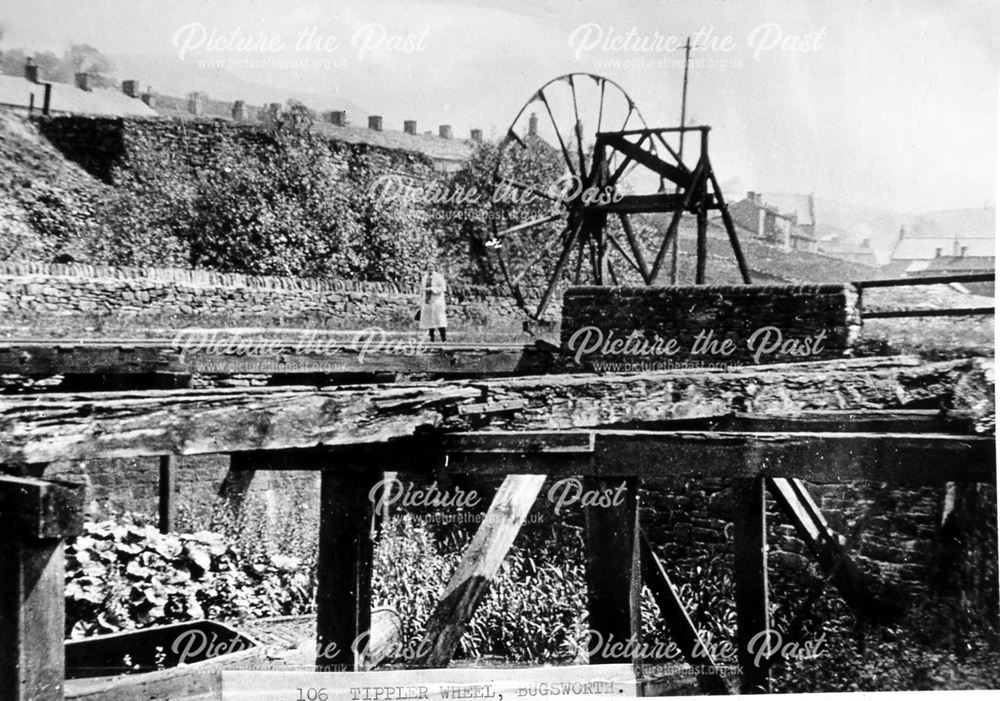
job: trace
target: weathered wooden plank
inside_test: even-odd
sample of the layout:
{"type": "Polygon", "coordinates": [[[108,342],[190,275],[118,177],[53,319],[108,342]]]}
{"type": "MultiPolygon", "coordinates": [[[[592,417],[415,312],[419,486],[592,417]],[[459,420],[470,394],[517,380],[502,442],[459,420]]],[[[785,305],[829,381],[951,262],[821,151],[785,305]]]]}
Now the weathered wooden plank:
{"type": "Polygon", "coordinates": [[[807,368],[777,366],[712,373],[686,371],[600,376],[566,375],[479,381],[459,381],[430,385],[355,386],[323,389],[292,387],[218,390],[150,391],[19,396],[0,398],[0,461],[10,464],[43,463],[57,460],[171,454],[175,455],[298,448],[382,442],[434,428],[455,432],[477,427],[481,419],[457,413],[460,406],[518,399],[527,403],[523,410],[493,418],[491,425],[498,429],[551,430],[652,421],[726,413],[737,403],[751,413],[793,414],[809,408],[854,409],[949,401],[959,383],[978,385],[992,392],[986,361],[976,360],[923,364],[879,359],[867,365],[847,362],[809,363],[807,368]]]}
{"type": "Polygon", "coordinates": [[[544,475],[511,475],[506,478],[497,492],[485,517],[451,577],[442,597],[428,621],[427,628],[419,647],[415,665],[422,667],[444,667],[448,665],[461,638],[528,515],[545,481],[544,475]]]}
{"type": "Polygon", "coordinates": [[[5,536],[0,542],[0,698],[16,701],[50,701],[63,699],[64,652],[63,645],[65,607],[63,538],[78,533],[82,524],[82,490],[73,486],[50,483],[35,479],[0,476],[0,522],[5,523],[5,536]]]}
{"type": "Polygon", "coordinates": [[[442,449],[447,453],[496,453],[509,454],[513,453],[538,454],[576,454],[587,455],[594,452],[594,433],[587,431],[526,431],[524,432],[482,432],[447,434],[441,437],[442,449]]]}
{"type": "MultiPolygon", "coordinates": [[[[698,632],[665,569],[653,550],[645,533],[640,533],[643,581],[650,590],[670,633],[671,637],[677,644],[686,662],[696,668],[707,666],[718,667],[709,649],[704,647],[698,632]]],[[[722,676],[715,674],[699,674],[697,678],[701,689],[705,694],[729,694],[730,690],[722,676]]]]}
{"type": "Polygon", "coordinates": [[[273,344],[263,353],[184,352],[168,341],[123,345],[113,342],[83,342],[70,346],[52,343],[5,344],[0,350],[0,373],[14,373],[32,376],[60,374],[143,374],[147,373],[258,374],[344,374],[396,372],[447,375],[485,375],[542,372],[555,366],[554,355],[533,345],[507,344],[428,344],[415,340],[391,343],[398,351],[379,350],[378,344],[347,344],[329,347],[325,352],[299,352],[283,347],[282,343],[273,344]]]}
{"type": "Polygon", "coordinates": [[[173,530],[176,509],[173,494],[175,490],[176,476],[176,457],[169,455],[160,456],[159,465],[158,502],[158,525],[161,533],[167,533],[173,530]]]}
{"type": "Polygon", "coordinates": [[[741,668],[741,693],[770,693],[770,674],[768,660],[757,656],[763,641],[770,643],[770,625],[768,605],[768,586],[766,540],[766,510],[763,478],[742,478],[734,481],[734,542],[733,546],[735,598],[737,621],[737,658],[741,668]]]}
{"type": "MultiPolygon", "coordinates": [[[[994,437],[943,434],[806,432],[784,433],[693,431],[641,431],[586,430],[565,432],[566,436],[577,434],[594,436],[593,454],[557,454],[519,452],[516,446],[530,444],[534,438],[549,436],[549,432],[483,432],[475,434],[481,453],[449,453],[448,471],[504,474],[517,469],[554,475],[616,475],[631,472],[650,482],[690,475],[711,477],[766,476],[804,479],[817,482],[833,482],[850,479],[897,482],[903,484],[935,484],[949,481],[994,482],[996,475],[996,446],[994,437]],[[511,449],[510,458],[501,461],[485,451],[490,441],[498,449],[511,449]]],[[[442,443],[442,449],[455,438],[449,435],[442,443]]],[[[461,441],[473,441],[471,433],[461,441]]]]}
{"type": "MultiPolygon", "coordinates": [[[[637,651],[641,638],[642,626],[640,600],[642,582],[639,556],[638,481],[635,477],[618,478],[585,478],[583,486],[586,493],[611,498],[584,507],[585,521],[585,544],[588,590],[588,625],[591,634],[604,643],[633,642],[632,649],[637,651]]],[[[590,664],[613,664],[636,660],[622,660],[603,644],[595,647],[589,659],[590,664]]]]}
{"type": "Polygon", "coordinates": [[[317,669],[358,670],[364,663],[364,654],[357,646],[358,637],[370,630],[371,622],[371,581],[373,554],[373,504],[368,494],[383,473],[357,470],[357,465],[346,465],[341,470],[329,465],[322,471],[320,503],[320,526],[317,569],[316,613],[317,617],[317,669]]]}

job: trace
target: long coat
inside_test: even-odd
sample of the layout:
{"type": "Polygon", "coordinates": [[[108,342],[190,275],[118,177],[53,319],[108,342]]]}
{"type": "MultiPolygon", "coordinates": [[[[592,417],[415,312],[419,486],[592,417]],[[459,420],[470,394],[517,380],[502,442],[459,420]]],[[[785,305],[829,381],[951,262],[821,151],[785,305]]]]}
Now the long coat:
{"type": "Polygon", "coordinates": [[[422,284],[423,296],[419,325],[419,329],[443,328],[447,326],[445,294],[447,289],[445,278],[439,273],[434,272],[424,276],[422,284]]]}

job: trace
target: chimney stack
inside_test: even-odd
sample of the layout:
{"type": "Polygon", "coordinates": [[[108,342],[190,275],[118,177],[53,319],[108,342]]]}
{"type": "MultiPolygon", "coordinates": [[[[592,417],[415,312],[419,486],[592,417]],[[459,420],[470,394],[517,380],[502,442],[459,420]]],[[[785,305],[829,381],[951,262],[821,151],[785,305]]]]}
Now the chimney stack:
{"type": "Polygon", "coordinates": [[[231,114],[233,121],[245,121],[247,118],[247,113],[245,101],[241,100],[236,100],[233,104],[231,114]]]}
{"type": "Polygon", "coordinates": [[[74,77],[75,79],[75,85],[79,90],[89,91],[91,90],[90,75],[86,73],[76,73],[74,77]]]}
{"type": "Polygon", "coordinates": [[[531,113],[529,119],[528,136],[537,136],[538,125],[538,121],[536,113],[531,113]]]}
{"type": "Polygon", "coordinates": [[[40,71],[39,66],[35,65],[33,59],[27,56],[24,68],[24,75],[25,79],[33,83],[39,83],[40,71]]]}
{"type": "Polygon", "coordinates": [[[417,122],[414,120],[405,120],[403,129],[405,133],[412,135],[417,135],[417,122]]]}
{"type": "Polygon", "coordinates": [[[136,80],[124,80],[122,83],[122,92],[132,98],[138,98],[140,94],[139,82],[136,80]]]}
{"type": "Polygon", "coordinates": [[[377,131],[382,131],[382,117],[377,115],[373,115],[368,117],[368,123],[369,129],[377,131]]]}
{"type": "Polygon", "coordinates": [[[968,246],[961,246],[960,249],[959,256],[963,258],[967,256],[968,250],[968,246]]]}
{"type": "Polygon", "coordinates": [[[475,142],[482,142],[483,138],[483,134],[482,129],[474,128],[470,130],[470,139],[475,142]]]}
{"type": "Polygon", "coordinates": [[[203,97],[201,93],[197,92],[193,92],[188,95],[187,108],[189,113],[196,116],[202,115],[203,110],[203,97]]]}
{"type": "Polygon", "coordinates": [[[452,139],[452,129],[451,125],[439,125],[439,137],[446,139],[452,139]]]}
{"type": "Polygon", "coordinates": [[[346,111],[340,110],[326,112],[326,118],[328,122],[336,126],[343,127],[347,125],[346,111]]]}
{"type": "Polygon", "coordinates": [[[151,87],[148,87],[146,92],[141,95],[140,98],[146,105],[152,109],[155,109],[156,103],[156,97],[153,92],[151,87]]]}

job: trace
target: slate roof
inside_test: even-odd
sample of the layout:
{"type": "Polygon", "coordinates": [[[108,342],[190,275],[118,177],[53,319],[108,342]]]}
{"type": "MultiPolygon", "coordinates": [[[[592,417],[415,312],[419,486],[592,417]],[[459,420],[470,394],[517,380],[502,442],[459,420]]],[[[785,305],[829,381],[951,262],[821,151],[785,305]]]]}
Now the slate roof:
{"type": "MultiPolygon", "coordinates": [[[[65,83],[51,82],[50,111],[57,112],[109,116],[156,116],[157,113],[140,100],[128,96],[119,90],[99,88],[87,91],[65,83]]],[[[44,85],[33,83],[20,76],[0,75],[0,105],[22,109],[27,109],[30,103],[30,96],[34,94],[34,107],[40,112],[44,99],[44,85]]]]}

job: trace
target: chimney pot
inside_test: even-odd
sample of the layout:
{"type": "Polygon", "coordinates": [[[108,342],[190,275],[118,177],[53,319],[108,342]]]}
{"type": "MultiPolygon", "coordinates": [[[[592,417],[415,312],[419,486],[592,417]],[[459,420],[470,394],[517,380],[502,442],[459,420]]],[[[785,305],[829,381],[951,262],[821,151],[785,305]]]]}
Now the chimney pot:
{"type": "Polygon", "coordinates": [[[538,130],[538,119],[536,113],[531,113],[529,117],[528,136],[537,136],[538,130]]]}
{"type": "Polygon", "coordinates": [[[483,138],[483,134],[482,129],[474,128],[470,130],[470,139],[475,142],[482,142],[483,138]]]}
{"type": "Polygon", "coordinates": [[[382,117],[377,115],[373,115],[368,117],[368,123],[369,129],[377,131],[382,131],[382,117]]]}
{"type": "Polygon", "coordinates": [[[451,125],[439,125],[439,137],[446,139],[452,139],[452,129],[451,125]]]}
{"type": "Polygon", "coordinates": [[[408,134],[415,135],[417,134],[417,122],[414,120],[404,120],[404,132],[408,134]]]}
{"type": "Polygon", "coordinates": [[[91,91],[90,74],[80,72],[75,74],[75,84],[78,89],[86,91],[91,91]]]}
{"type": "Polygon", "coordinates": [[[35,65],[32,57],[27,57],[24,68],[24,75],[27,80],[33,83],[39,83],[40,74],[40,70],[39,66],[35,65]]]}
{"type": "Polygon", "coordinates": [[[936,258],[940,258],[942,254],[942,248],[936,248],[934,257],[936,258]]]}
{"type": "Polygon", "coordinates": [[[136,80],[124,80],[122,83],[122,89],[123,93],[132,98],[138,98],[140,94],[139,82],[136,80]]]}
{"type": "Polygon", "coordinates": [[[149,107],[155,109],[156,105],[156,97],[150,86],[145,93],[140,96],[140,99],[149,107]]]}
{"type": "Polygon", "coordinates": [[[346,126],[346,111],[340,110],[335,110],[326,113],[326,117],[328,122],[336,126],[340,126],[341,127],[346,126]]]}
{"type": "Polygon", "coordinates": [[[203,97],[201,93],[197,92],[193,92],[189,94],[187,104],[188,112],[196,116],[201,115],[203,111],[203,97]]]}
{"type": "Polygon", "coordinates": [[[233,121],[245,121],[247,118],[247,113],[245,101],[241,100],[236,100],[233,104],[231,114],[233,121]]]}

